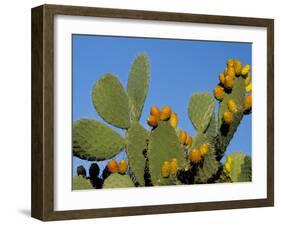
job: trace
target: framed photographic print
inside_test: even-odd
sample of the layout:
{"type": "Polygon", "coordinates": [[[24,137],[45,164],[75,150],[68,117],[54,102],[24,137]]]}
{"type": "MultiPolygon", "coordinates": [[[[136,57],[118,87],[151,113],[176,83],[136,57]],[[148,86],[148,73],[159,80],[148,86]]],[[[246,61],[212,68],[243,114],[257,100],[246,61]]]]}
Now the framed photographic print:
{"type": "Polygon", "coordinates": [[[43,5],[32,9],[32,216],[42,220],[55,220],[106,217],[147,214],[273,206],[274,202],[274,25],[273,19],[250,18],[114,9],[51,5],[43,5]]]}

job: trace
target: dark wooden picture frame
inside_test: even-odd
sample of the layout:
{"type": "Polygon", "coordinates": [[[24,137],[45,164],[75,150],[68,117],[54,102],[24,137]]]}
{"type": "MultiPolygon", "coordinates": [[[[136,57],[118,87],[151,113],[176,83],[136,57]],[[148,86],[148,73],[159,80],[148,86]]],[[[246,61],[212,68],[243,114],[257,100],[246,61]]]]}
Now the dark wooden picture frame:
{"type": "Polygon", "coordinates": [[[43,221],[73,219],[107,217],[150,214],[156,214],[180,212],[210,210],[274,206],[274,19],[268,19],[203,15],[130,10],[68,6],[52,5],[43,5],[32,9],[32,122],[32,202],[31,212],[32,216],[43,221]],[[165,205],[112,208],[71,210],[69,211],[54,211],[54,155],[53,150],[54,116],[54,55],[54,15],[89,16],[115,18],[121,18],[147,20],[204,23],[211,24],[265,27],[267,30],[267,144],[267,198],[246,200],[209,202],[199,203],[186,203],[165,205]]]}

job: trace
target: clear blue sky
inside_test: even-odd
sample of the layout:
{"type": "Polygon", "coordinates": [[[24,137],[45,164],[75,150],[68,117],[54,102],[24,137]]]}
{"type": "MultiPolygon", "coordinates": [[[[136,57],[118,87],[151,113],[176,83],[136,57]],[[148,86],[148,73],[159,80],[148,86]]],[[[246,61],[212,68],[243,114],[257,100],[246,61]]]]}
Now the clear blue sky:
{"type": "MultiPolygon", "coordinates": [[[[187,107],[188,101],[192,94],[196,92],[208,92],[212,93],[214,87],[218,82],[218,74],[224,70],[226,60],[230,58],[240,59],[243,64],[251,64],[252,47],[250,43],[220,42],[184,40],[159,39],[145,38],[135,38],[100,36],[73,35],[72,45],[73,49],[73,120],[77,120],[83,118],[92,118],[103,121],[96,112],[92,104],[91,93],[93,84],[105,73],[110,72],[118,76],[125,88],[126,86],[130,67],[135,57],[138,53],[145,53],[150,57],[151,77],[149,90],[142,114],[141,122],[147,129],[146,120],[148,116],[150,107],[154,105],[161,107],[165,105],[171,106],[172,110],[178,114],[179,118],[179,127],[185,130],[191,135],[195,135],[195,131],[187,115],[187,107]]],[[[251,142],[252,138],[251,127],[251,115],[244,117],[228,148],[227,153],[235,151],[244,151],[251,156],[251,142]]],[[[91,163],[74,157],[73,160],[73,174],[76,175],[76,167],[82,163],[87,170],[91,163]]],[[[127,157],[124,152],[115,158],[120,159],[127,157]]],[[[108,161],[106,161],[100,163],[103,168],[108,161]]],[[[114,129],[121,133],[118,129],[114,129]]]]}

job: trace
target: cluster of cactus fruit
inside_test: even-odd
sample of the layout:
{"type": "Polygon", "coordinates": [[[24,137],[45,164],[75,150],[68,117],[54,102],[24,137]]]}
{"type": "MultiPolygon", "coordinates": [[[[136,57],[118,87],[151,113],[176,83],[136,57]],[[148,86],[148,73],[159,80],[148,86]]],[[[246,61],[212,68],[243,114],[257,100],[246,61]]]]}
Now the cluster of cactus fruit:
{"type": "Polygon", "coordinates": [[[141,115],[148,90],[150,78],[149,60],[147,54],[139,54],[132,64],[126,90],[114,74],[104,74],[94,85],[92,91],[92,97],[94,108],[105,122],[117,128],[124,130],[124,137],[105,124],[93,119],[81,119],[73,123],[73,155],[81,159],[92,161],[110,160],[102,173],[102,178],[98,177],[100,170],[98,164],[93,163],[88,171],[90,176],[86,177],[86,171],[82,165],[77,168],[77,176],[73,180],[73,189],[104,188],[112,188],[169,185],[251,181],[251,157],[241,152],[235,152],[226,157],[225,164],[222,160],[227,148],[243,117],[251,112],[252,105],[250,68],[248,64],[243,67],[239,60],[228,60],[226,70],[219,75],[219,83],[214,89],[214,97],[208,93],[196,93],[191,96],[187,109],[188,115],[197,134],[193,137],[178,127],[178,115],[168,106],[164,106],[161,110],[155,106],[151,107],[147,122],[151,129],[145,129],[140,122],[141,115]],[[129,161],[122,160],[118,163],[112,158],[124,150],[129,161]],[[218,117],[215,112],[215,97],[219,102],[218,117]]]}

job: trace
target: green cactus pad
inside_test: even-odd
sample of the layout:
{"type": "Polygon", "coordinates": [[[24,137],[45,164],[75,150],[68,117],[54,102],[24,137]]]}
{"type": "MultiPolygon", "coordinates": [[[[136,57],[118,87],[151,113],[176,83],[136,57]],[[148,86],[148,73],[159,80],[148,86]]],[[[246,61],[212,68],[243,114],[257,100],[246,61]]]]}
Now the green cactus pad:
{"type": "Polygon", "coordinates": [[[144,156],[143,151],[148,148],[147,147],[148,138],[149,136],[147,131],[137,122],[133,122],[127,133],[127,149],[126,151],[128,158],[129,165],[133,172],[134,176],[135,176],[137,181],[141,186],[145,185],[144,177],[145,163],[146,160],[144,156]]]}
{"type": "Polygon", "coordinates": [[[234,85],[230,94],[225,93],[225,96],[223,100],[220,104],[219,111],[219,118],[218,116],[219,124],[219,128],[220,128],[223,122],[223,116],[224,112],[228,111],[228,107],[227,104],[230,99],[234,100],[236,103],[238,108],[238,112],[234,114],[238,114],[242,112],[243,112],[242,106],[245,94],[245,86],[244,79],[241,77],[239,77],[235,79],[234,85]]]}
{"type": "Polygon", "coordinates": [[[105,74],[99,79],[93,87],[92,96],[93,104],[96,110],[103,119],[107,122],[112,125],[120,128],[125,129],[129,128],[130,124],[129,103],[127,95],[120,82],[117,77],[111,74],[105,74]]]}
{"type": "Polygon", "coordinates": [[[128,175],[121,175],[117,173],[113,173],[115,174],[112,174],[105,179],[103,184],[103,188],[121,188],[134,187],[134,184],[131,179],[128,175]]]}
{"type": "Polygon", "coordinates": [[[220,164],[219,163],[216,159],[215,149],[213,141],[213,139],[209,139],[206,135],[198,132],[194,139],[193,145],[192,146],[192,150],[194,147],[198,149],[201,144],[206,143],[209,145],[209,150],[207,154],[202,158],[201,163],[198,167],[197,172],[194,178],[195,179],[195,183],[207,183],[209,179],[213,177],[217,172],[220,164]]]}
{"type": "Polygon", "coordinates": [[[205,136],[209,139],[211,140],[215,138],[217,134],[217,126],[216,119],[215,110],[212,115],[211,121],[210,122],[205,132],[205,136]]]}
{"type": "Polygon", "coordinates": [[[251,158],[243,153],[241,152],[237,152],[229,155],[232,159],[231,169],[230,174],[229,174],[232,181],[235,182],[240,182],[251,181],[251,177],[252,173],[251,168],[251,158]]]}
{"type": "Polygon", "coordinates": [[[188,110],[188,114],[191,121],[194,127],[200,132],[204,132],[208,126],[212,117],[212,115],[214,111],[215,106],[215,102],[213,96],[208,93],[196,93],[191,96],[191,97],[189,101],[188,110]]]}
{"type": "Polygon", "coordinates": [[[86,119],[82,119],[77,121],[73,125],[73,155],[78,157],[82,159],[91,160],[102,160],[111,158],[121,151],[125,146],[125,140],[117,133],[102,123],[95,120],[86,119]]]}
{"type": "Polygon", "coordinates": [[[147,94],[149,85],[150,75],[149,63],[148,56],[144,54],[139,54],[136,58],[133,63],[130,73],[127,86],[127,90],[130,104],[131,114],[133,120],[138,121],[141,115],[143,107],[147,94]]]}
{"type": "Polygon", "coordinates": [[[93,189],[95,188],[92,186],[90,181],[84,177],[80,176],[76,176],[74,177],[73,178],[72,185],[72,189],[75,190],[93,189]]]}
{"type": "Polygon", "coordinates": [[[169,161],[175,157],[178,161],[179,166],[183,166],[185,161],[184,158],[184,154],[180,146],[179,141],[174,128],[170,126],[169,122],[160,122],[157,128],[152,131],[150,137],[148,153],[149,169],[150,174],[153,185],[160,185],[161,179],[162,179],[161,170],[162,163],[165,161],[169,161]]]}

